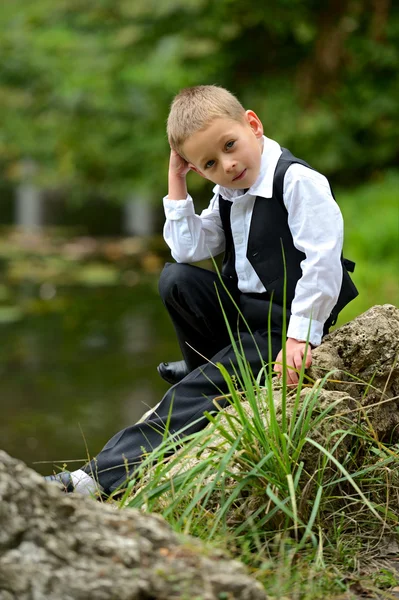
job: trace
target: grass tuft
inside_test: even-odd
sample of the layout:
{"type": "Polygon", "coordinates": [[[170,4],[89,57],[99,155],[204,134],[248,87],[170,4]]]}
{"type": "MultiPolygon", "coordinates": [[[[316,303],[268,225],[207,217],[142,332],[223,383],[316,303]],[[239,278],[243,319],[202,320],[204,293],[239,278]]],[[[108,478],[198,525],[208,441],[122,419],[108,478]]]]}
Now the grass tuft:
{"type": "MultiPolygon", "coordinates": [[[[263,365],[261,375],[252,373],[240,346],[229,328],[238,366],[232,374],[218,364],[227,386],[230,406],[222,412],[207,415],[210,424],[206,429],[188,436],[182,430],[176,441],[165,434],[163,444],[146,457],[130,482],[120,505],[162,514],[178,532],[193,535],[224,548],[247,564],[251,571],[263,584],[270,597],[312,599],[338,596],[360,581],[363,568],[375,558],[376,550],[383,541],[399,535],[399,446],[381,442],[360,407],[344,393],[326,391],[326,383],[334,378],[334,372],[326,372],[322,379],[309,383],[303,364],[299,374],[299,384],[295,390],[288,386],[284,375],[279,383],[273,376],[273,363],[263,365]]],[[[364,387],[364,399],[373,387],[373,380],[365,382],[353,377],[356,383],[364,387]]],[[[376,588],[376,575],[367,588],[372,598],[376,588]]],[[[388,581],[387,569],[381,567],[380,580],[388,581]]],[[[286,357],[283,351],[283,364],[286,368],[286,357]]]]}

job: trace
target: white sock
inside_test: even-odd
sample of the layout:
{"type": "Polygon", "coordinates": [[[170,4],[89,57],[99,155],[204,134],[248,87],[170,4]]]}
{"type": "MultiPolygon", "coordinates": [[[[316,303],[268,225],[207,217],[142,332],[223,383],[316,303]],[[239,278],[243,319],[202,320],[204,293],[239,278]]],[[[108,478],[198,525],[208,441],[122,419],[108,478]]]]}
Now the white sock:
{"type": "Polygon", "coordinates": [[[97,492],[102,490],[101,486],[90,476],[81,469],[71,472],[72,483],[73,483],[76,492],[85,495],[91,495],[97,492]]]}

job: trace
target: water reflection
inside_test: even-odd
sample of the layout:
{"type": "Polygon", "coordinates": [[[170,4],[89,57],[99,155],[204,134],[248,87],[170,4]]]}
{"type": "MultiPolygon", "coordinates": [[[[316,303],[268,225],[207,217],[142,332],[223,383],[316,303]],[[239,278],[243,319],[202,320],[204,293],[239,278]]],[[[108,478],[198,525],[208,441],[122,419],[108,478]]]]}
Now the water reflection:
{"type": "Polygon", "coordinates": [[[167,384],[160,379],[156,371],[156,365],[163,360],[178,358],[179,354],[171,324],[158,296],[155,276],[130,288],[119,286],[93,289],[73,287],[60,290],[38,289],[21,292],[25,299],[30,296],[30,302],[35,301],[35,309],[18,323],[0,325],[2,340],[0,351],[0,395],[1,403],[0,446],[10,454],[21,459],[41,473],[48,473],[53,467],[40,461],[69,462],[71,467],[80,465],[69,461],[84,460],[88,452],[95,455],[107,440],[118,430],[136,421],[148,408],[156,404],[167,389],[167,384]]]}

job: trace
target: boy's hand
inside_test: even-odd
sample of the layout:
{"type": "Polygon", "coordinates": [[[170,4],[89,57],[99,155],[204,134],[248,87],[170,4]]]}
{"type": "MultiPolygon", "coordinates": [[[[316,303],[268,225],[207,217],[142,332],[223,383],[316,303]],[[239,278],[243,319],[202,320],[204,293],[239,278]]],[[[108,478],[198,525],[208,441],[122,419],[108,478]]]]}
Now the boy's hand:
{"type": "MultiPolygon", "coordinates": [[[[306,342],[297,340],[293,338],[287,338],[286,347],[287,377],[287,384],[293,386],[297,385],[299,378],[298,373],[289,367],[293,367],[299,372],[301,369],[303,358],[305,354],[306,342]]],[[[283,351],[281,350],[276,358],[276,363],[273,370],[278,373],[281,378],[283,368],[282,361],[283,351]]],[[[309,343],[308,346],[305,361],[305,367],[308,368],[311,364],[312,360],[311,347],[309,343]]]]}
{"type": "Polygon", "coordinates": [[[176,177],[185,178],[187,174],[190,170],[190,167],[187,161],[182,157],[174,150],[172,149],[170,154],[169,171],[169,175],[176,176],[176,177]]]}
{"type": "Polygon", "coordinates": [[[169,165],[168,188],[168,199],[173,200],[182,200],[186,198],[187,194],[186,176],[190,169],[188,162],[183,158],[173,149],[171,151],[169,165]]]}

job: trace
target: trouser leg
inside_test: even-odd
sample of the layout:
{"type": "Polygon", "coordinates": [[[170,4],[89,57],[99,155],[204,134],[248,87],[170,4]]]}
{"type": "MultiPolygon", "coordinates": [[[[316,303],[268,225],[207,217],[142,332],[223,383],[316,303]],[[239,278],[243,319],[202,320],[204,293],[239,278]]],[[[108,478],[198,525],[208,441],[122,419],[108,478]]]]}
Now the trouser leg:
{"type": "MultiPolygon", "coordinates": [[[[156,409],[145,421],[126,428],[118,433],[107,443],[103,449],[84,469],[88,473],[94,475],[107,494],[120,487],[135,470],[145,454],[161,444],[164,438],[166,424],[169,418],[168,436],[175,438],[178,431],[185,427],[185,434],[191,434],[204,428],[208,422],[204,415],[204,411],[213,412],[218,410],[212,400],[229,390],[220,371],[214,364],[221,363],[232,375],[237,362],[231,343],[212,357],[212,362],[206,363],[196,369],[168,391],[156,409]]],[[[256,377],[263,364],[260,353],[266,363],[269,359],[267,333],[256,332],[252,335],[242,331],[239,335],[244,354],[256,377]]],[[[272,352],[271,361],[275,358],[281,347],[281,331],[271,331],[272,352]]],[[[224,407],[229,401],[225,399],[217,403],[224,407]]]]}
{"type": "Polygon", "coordinates": [[[240,293],[237,288],[236,282],[226,277],[222,277],[222,284],[218,275],[214,272],[190,265],[177,263],[168,263],[160,275],[159,289],[161,297],[171,318],[184,359],[190,371],[204,363],[204,357],[208,360],[222,348],[229,344],[229,337],[225,319],[230,323],[233,331],[237,331],[238,312],[229,294],[234,298],[235,304],[239,303],[240,293]],[[225,315],[223,316],[222,305],[225,315]]]}

